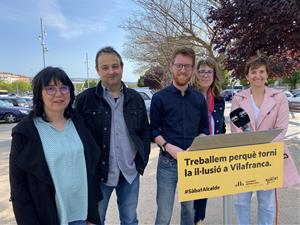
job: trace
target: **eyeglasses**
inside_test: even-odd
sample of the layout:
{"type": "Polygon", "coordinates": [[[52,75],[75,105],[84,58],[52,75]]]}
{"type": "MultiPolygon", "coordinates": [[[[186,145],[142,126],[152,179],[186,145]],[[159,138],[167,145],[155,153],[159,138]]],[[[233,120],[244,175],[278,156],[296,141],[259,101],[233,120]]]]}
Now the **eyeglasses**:
{"type": "Polygon", "coordinates": [[[44,89],[48,95],[53,96],[54,96],[57,92],[58,91],[62,94],[64,95],[70,93],[70,89],[69,86],[63,85],[59,87],[58,86],[50,85],[49,86],[45,86],[44,89]]]}
{"type": "Polygon", "coordinates": [[[180,71],[181,69],[182,71],[182,67],[183,68],[188,71],[192,70],[193,69],[193,65],[189,64],[173,64],[173,65],[175,69],[180,71]]]}
{"type": "Polygon", "coordinates": [[[213,76],[214,74],[214,70],[198,70],[198,74],[201,76],[207,75],[208,76],[213,76]]]}

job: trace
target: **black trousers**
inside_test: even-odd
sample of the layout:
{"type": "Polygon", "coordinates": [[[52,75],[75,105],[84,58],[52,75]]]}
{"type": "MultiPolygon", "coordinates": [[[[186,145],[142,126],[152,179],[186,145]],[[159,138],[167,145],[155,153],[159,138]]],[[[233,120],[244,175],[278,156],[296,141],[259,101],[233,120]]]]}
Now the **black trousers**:
{"type": "Polygon", "coordinates": [[[195,212],[194,221],[196,223],[200,221],[201,220],[202,222],[205,218],[206,211],[207,199],[207,198],[203,199],[194,200],[194,208],[195,212]]]}

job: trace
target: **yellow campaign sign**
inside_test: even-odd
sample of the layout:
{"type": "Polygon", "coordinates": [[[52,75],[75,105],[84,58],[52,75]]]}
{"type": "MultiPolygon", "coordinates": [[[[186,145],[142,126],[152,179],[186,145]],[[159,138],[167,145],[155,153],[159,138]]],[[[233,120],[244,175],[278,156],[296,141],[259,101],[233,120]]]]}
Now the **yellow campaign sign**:
{"type": "Polygon", "coordinates": [[[272,143],[223,148],[178,153],[177,157],[178,165],[178,187],[179,201],[186,201],[204,198],[214,197],[251,191],[273,189],[278,187],[282,187],[283,181],[283,166],[284,146],[283,142],[272,143]]]}

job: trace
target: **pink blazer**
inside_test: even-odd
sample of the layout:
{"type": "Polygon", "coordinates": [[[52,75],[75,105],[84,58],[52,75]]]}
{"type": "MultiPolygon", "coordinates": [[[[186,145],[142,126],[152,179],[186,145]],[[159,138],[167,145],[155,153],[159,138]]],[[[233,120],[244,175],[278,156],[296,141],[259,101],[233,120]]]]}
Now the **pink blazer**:
{"type": "MultiPolygon", "coordinates": [[[[265,96],[261,107],[257,126],[255,126],[255,121],[251,97],[250,88],[242,91],[236,94],[232,100],[232,104],[231,111],[239,107],[243,108],[248,114],[250,118],[250,126],[253,131],[267,130],[277,128],[284,130],[272,141],[283,141],[288,128],[289,116],[289,112],[288,101],[286,97],[282,92],[282,91],[271,88],[265,87],[265,96]]],[[[286,145],[285,146],[285,153],[286,155],[284,161],[284,187],[295,185],[300,183],[300,177],[294,162],[290,154],[286,145]]],[[[231,123],[231,132],[243,132],[232,123],[231,123]]]]}

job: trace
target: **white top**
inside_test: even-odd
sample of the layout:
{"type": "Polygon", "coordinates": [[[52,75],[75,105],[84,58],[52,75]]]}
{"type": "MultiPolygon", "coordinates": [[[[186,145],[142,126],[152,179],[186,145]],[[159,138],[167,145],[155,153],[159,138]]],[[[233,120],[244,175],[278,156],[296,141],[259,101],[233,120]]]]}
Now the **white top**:
{"type": "Polygon", "coordinates": [[[260,112],[260,108],[258,108],[253,98],[253,96],[251,93],[251,98],[253,111],[255,120],[256,127],[258,122],[260,112]]]}

